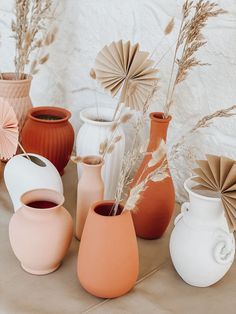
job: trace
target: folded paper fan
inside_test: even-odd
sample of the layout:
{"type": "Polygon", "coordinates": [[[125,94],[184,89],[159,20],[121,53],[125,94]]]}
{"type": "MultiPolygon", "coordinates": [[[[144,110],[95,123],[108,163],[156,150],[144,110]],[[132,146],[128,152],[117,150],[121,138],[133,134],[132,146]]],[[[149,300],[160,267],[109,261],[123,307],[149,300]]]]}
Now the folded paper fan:
{"type": "Polygon", "coordinates": [[[12,107],[6,104],[0,104],[0,159],[6,160],[12,157],[16,152],[18,144],[18,122],[14,111],[12,107]]]}
{"type": "Polygon", "coordinates": [[[212,155],[206,155],[207,160],[200,160],[196,161],[199,167],[192,170],[198,175],[191,180],[193,180],[198,183],[193,189],[197,190],[201,189],[215,191],[220,193],[222,202],[224,207],[225,213],[229,228],[232,232],[236,230],[236,162],[233,160],[225,157],[212,155]]]}
{"type": "Polygon", "coordinates": [[[156,75],[158,71],[153,66],[155,61],[148,59],[149,53],[147,52],[139,51],[139,44],[131,45],[130,41],[126,42],[120,41],[116,42],[112,42],[109,46],[105,46],[98,54],[96,58],[93,75],[100,83],[104,89],[110,92],[113,98],[121,89],[120,102],[133,109],[140,110],[150,94],[158,79],[156,75]]]}

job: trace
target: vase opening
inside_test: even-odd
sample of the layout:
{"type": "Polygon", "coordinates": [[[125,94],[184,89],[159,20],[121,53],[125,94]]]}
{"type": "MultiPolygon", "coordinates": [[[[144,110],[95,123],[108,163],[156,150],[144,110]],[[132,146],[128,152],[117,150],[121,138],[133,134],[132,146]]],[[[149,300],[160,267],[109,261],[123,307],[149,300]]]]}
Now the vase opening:
{"type": "Polygon", "coordinates": [[[32,190],[25,193],[21,196],[21,203],[27,207],[28,209],[39,210],[50,210],[55,209],[63,205],[64,201],[64,196],[58,192],[53,190],[47,189],[34,189],[36,190],[32,190]]]}
{"type": "Polygon", "coordinates": [[[47,209],[52,208],[57,206],[59,205],[55,203],[50,201],[39,200],[37,201],[37,200],[26,204],[26,206],[37,209],[47,209]]]}
{"type": "Polygon", "coordinates": [[[33,156],[29,154],[28,153],[26,157],[26,155],[22,155],[23,158],[28,159],[28,156],[31,161],[32,162],[37,165],[41,167],[46,167],[46,164],[39,158],[35,156],[33,156]]]}
{"type": "Polygon", "coordinates": [[[97,125],[110,126],[114,123],[113,119],[114,113],[114,109],[106,107],[97,108],[95,107],[90,107],[92,108],[87,108],[81,111],[80,113],[80,117],[82,121],[90,124],[97,125]]]}
{"type": "Polygon", "coordinates": [[[36,108],[32,108],[29,112],[29,118],[39,122],[48,123],[58,123],[66,121],[71,117],[71,113],[67,110],[63,108],[55,107],[34,107],[36,108]]]}
{"type": "Polygon", "coordinates": [[[198,183],[192,180],[195,177],[190,177],[192,178],[187,179],[184,184],[185,189],[188,193],[199,197],[205,199],[209,199],[217,201],[219,201],[221,197],[221,193],[218,191],[214,191],[199,189],[197,187],[198,183]]]}
{"type": "Polygon", "coordinates": [[[93,166],[100,165],[104,162],[103,161],[102,157],[98,156],[86,156],[84,157],[83,158],[83,163],[87,165],[91,165],[93,166]]]}
{"type": "Polygon", "coordinates": [[[16,78],[16,74],[14,73],[10,73],[10,72],[8,73],[2,73],[3,81],[19,81],[32,80],[32,76],[25,73],[23,73],[22,72],[21,77],[20,79],[16,78]]]}
{"type": "Polygon", "coordinates": [[[123,211],[123,206],[119,204],[116,214],[115,216],[114,213],[114,203],[111,202],[111,203],[102,204],[98,205],[94,208],[94,212],[99,215],[103,216],[112,217],[120,215],[123,211]]]}
{"type": "Polygon", "coordinates": [[[171,122],[169,121],[173,118],[171,116],[165,117],[163,112],[153,112],[151,113],[150,114],[150,119],[154,121],[161,122],[167,122],[165,123],[171,122]]]}

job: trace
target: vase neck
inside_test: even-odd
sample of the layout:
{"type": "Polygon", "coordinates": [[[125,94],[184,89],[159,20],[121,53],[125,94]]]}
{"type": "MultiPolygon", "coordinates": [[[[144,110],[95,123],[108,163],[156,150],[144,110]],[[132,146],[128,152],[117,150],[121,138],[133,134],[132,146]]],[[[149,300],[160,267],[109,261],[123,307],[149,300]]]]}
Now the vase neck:
{"type": "Polygon", "coordinates": [[[193,216],[197,217],[205,222],[215,220],[221,217],[224,211],[223,204],[222,206],[222,201],[219,199],[212,200],[211,198],[207,199],[207,198],[203,199],[199,196],[197,194],[193,194],[189,196],[190,200],[190,214],[195,215],[193,216]]]}
{"type": "Polygon", "coordinates": [[[20,80],[15,80],[14,78],[14,74],[12,73],[6,73],[4,74],[3,75],[4,79],[0,80],[0,97],[7,98],[21,98],[28,97],[29,95],[32,77],[26,79],[20,80]]]}
{"type": "Polygon", "coordinates": [[[154,112],[150,114],[151,125],[150,130],[150,137],[148,150],[151,151],[155,150],[158,146],[160,143],[162,139],[166,142],[168,126],[171,119],[171,117],[167,118],[163,118],[163,114],[158,112],[154,112]]]}
{"type": "Polygon", "coordinates": [[[85,180],[90,181],[90,184],[94,184],[92,183],[97,180],[102,180],[101,174],[102,164],[103,163],[101,163],[97,165],[92,165],[84,163],[82,163],[82,175],[81,180],[85,180]]]}

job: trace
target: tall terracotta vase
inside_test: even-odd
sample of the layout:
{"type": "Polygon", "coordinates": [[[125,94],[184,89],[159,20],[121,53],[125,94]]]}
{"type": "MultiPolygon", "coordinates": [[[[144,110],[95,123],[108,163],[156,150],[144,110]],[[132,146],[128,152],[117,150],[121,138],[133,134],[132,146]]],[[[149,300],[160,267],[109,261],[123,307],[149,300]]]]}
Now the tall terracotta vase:
{"type": "Polygon", "coordinates": [[[9,235],[12,248],[16,256],[19,260],[23,269],[30,273],[38,275],[47,274],[56,270],[60,265],[71,243],[73,231],[73,225],[72,218],[68,211],[63,207],[64,199],[63,195],[53,190],[45,189],[37,189],[24,193],[21,198],[22,206],[11,218],[9,226],[9,235]]]}
{"type": "Polygon", "coordinates": [[[98,297],[107,298],[114,298],[123,295],[133,288],[137,279],[139,267],[138,250],[136,237],[131,215],[128,210],[120,214],[122,207],[120,206],[118,215],[114,216],[109,216],[113,203],[112,201],[103,201],[95,204],[90,210],[84,227],[78,255],[77,272],[81,285],[90,293],[98,297]]]}
{"type": "Polygon", "coordinates": [[[29,95],[32,78],[25,75],[25,78],[21,80],[15,80],[15,73],[2,73],[3,79],[0,79],[0,104],[4,104],[6,103],[12,106],[16,114],[18,120],[19,128],[20,132],[25,122],[26,117],[29,109],[33,106],[29,95]]]}
{"type": "MultiPolygon", "coordinates": [[[[168,177],[161,182],[154,182],[150,181],[147,186],[147,188],[142,194],[136,210],[132,214],[134,224],[137,235],[142,238],[149,239],[153,239],[160,238],[165,231],[170,221],[174,209],[175,197],[175,193],[172,178],[168,177]]],[[[155,150],[163,138],[166,141],[168,127],[171,117],[163,118],[163,114],[159,112],[155,112],[150,114],[151,125],[149,145],[148,146],[148,151],[150,152],[155,150]]],[[[146,155],[136,175],[132,184],[133,186],[140,176],[144,177],[154,169],[153,166],[144,171],[145,168],[151,157],[150,155],[146,155]]]]}
{"type": "Polygon", "coordinates": [[[104,184],[101,175],[101,171],[103,163],[102,157],[94,156],[87,156],[83,158],[82,167],[82,175],[80,179],[78,184],[77,195],[77,201],[76,224],[76,236],[80,241],[84,226],[88,212],[90,208],[95,202],[102,201],[104,196],[104,184]]]}
{"type": "Polygon", "coordinates": [[[35,107],[30,110],[28,114],[28,118],[22,130],[22,144],[26,152],[39,154],[50,160],[61,174],[63,175],[64,169],[68,162],[73,148],[74,138],[74,131],[69,121],[68,121],[72,114],[68,110],[56,107],[35,107]]]}

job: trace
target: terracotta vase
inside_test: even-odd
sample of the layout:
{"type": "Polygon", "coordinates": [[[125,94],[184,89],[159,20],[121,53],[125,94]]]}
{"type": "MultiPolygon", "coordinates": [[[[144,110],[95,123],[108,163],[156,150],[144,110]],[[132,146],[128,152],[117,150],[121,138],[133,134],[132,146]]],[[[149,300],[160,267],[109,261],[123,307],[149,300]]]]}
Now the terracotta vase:
{"type": "MultiPolygon", "coordinates": [[[[171,176],[159,182],[154,182],[150,181],[147,186],[147,188],[142,194],[136,210],[132,212],[132,215],[136,233],[139,237],[147,239],[153,239],[160,238],[165,231],[171,219],[175,203],[175,194],[173,182],[171,176]]],[[[163,114],[158,112],[150,113],[151,124],[149,145],[147,150],[150,152],[155,150],[163,138],[166,141],[168,127],[171,117],[163,118],[163,114]]],[[[139,177],[143,178],[154,169],[153,166],[144,170],[151,157],[150,155],[146,155],[133,181],[132,185],[134,185],[137,181],[139,177]]]]}
{"type": "Polygon", "coordinates": [[[4,104],[6,103],[12,106],[16,114],[17,120],[18,118],[19,129],[20,133],[25,122],[28,111],[32,106],[32,103],[29,95],[32,78],[25,75],[25,79],[19,80],[15,80],[15,73],[2,73],[3,79],[0,79],[0,104],[4,104]]]}
{"type": "Polygon", "coordinates": [[[73,224],[71,216],[65,208],[63,207],[64,199],[63,195],[53,190],[45,189],[38,189],[27,192],[21,196],[21,201],[23,206],[11,218],[9,226],[9,235],[12,248],[16,256],[19,260],[23,269],[32,274],[41,275],[50,273],[56,270],[60,265],[71,243],[73,231],[73,224]]]}
{"type": "Polygon", "coordinates": [[[103,163],[102,157],[94,156],[87,156],[83,158],[82,166],[83,172],[82,170],[82,175],[80,179],[78,184],[77,195],[77,201],[76,224],[76,237],[80,240],[88,213],[88,212],[91,207],[95,202],[102,201],[104,196],[104,184],[101,175],[101,171],[103,163]]]}
{"type": "Polygon", "coordinates": [[[137,243],[136,237],[131,215],[130,211],[125,211],[120,214],[122,207],[119,208],[118,215],[114,216],[109,216],[113,203],[112,201],[103,201],[95,204],[90,210],[84,227],[78,255],[77,272],[81,285],[90,293],[98,297],[107,298],[114,298],[123,295],[133,288],[137,279],[139,267],[139,263],[137,243]]]}
{"type": "Polygon", "coordinates": [[[73,148],[74,138],[74,131],[69,121],[68,121],[72,114],[68,110],[56,107],[37,107],[31,109],[28,114],[28,118],[22,130],[22,144],[26,152],[39,154],[50,160],[61,174],[63,175],[64,169],[68,162],[73,148]]]}

